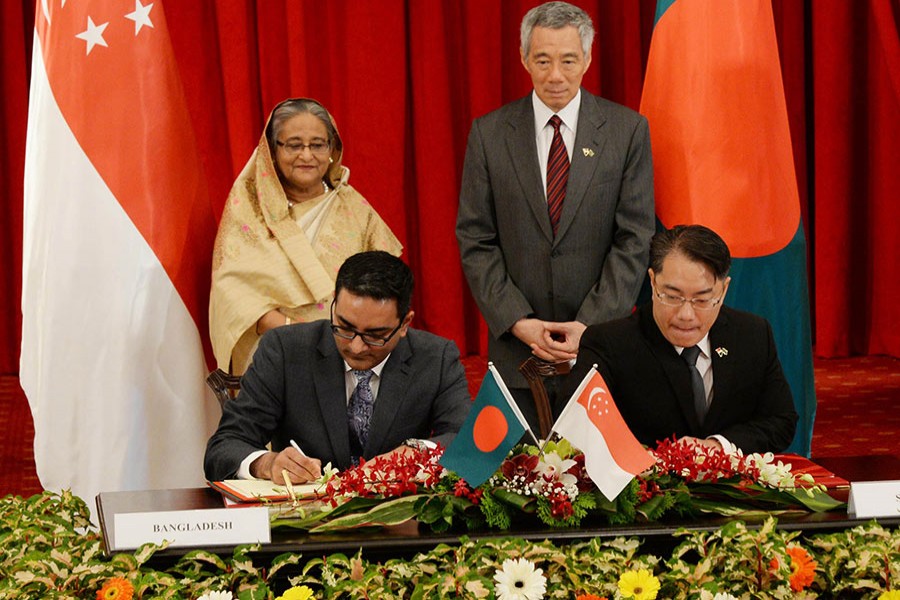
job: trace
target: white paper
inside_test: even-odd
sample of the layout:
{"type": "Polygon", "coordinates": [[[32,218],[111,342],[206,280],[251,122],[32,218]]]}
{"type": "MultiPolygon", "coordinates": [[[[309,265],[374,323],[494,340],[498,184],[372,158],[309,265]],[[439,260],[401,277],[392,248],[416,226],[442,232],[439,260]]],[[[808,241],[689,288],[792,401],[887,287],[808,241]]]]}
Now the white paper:
{"type": "Polygon", "coordinates": [[[848,506],[848,513],[853,517],[860,519],[866,519],[878,517],[900,517],[900,480],[892,480],[890,481],[858,482],[852,482],[848,506]]]}

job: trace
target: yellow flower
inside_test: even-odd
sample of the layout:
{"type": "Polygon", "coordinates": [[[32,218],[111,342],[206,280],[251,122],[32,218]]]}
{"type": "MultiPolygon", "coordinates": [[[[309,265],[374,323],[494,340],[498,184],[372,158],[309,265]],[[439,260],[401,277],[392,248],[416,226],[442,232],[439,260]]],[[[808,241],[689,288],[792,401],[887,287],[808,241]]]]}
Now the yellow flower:
{"type": "Polygon", "coordinates": [[[304,586],[294,587],[286,590],[284,594],[275,599],[277,600],[310,600],[313,596],[313,592],[308,586],[302,585],[304,586]]]}
{"type": "Polygon", "coordinates": [[[621,595],[625,598],[633,598],[636,600],[651,600],[655,599],[660,588],[659,580],[647,569],[642,569],[635,571],[628,571],[622,574],[618,582],[618,589],[621,595]]]}
{"type": "Polygon", "coordinates": [[[879,595],[877,600],[900,600],[900,591],[896,590],[884,592],[880,595],[879,595]]]}
{"type": "Polygon", "coordinates": [[[98,592],[96,596],[97,600],[130,600],[133,596],[134,590],[133,586],[127,579],[116,577],[108,580],[98,592]]]}

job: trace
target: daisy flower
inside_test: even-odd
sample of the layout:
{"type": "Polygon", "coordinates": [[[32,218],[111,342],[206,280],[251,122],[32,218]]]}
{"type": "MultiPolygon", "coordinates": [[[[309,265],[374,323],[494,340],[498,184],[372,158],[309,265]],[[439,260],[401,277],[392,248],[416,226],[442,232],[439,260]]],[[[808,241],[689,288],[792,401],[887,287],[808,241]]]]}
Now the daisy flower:
{"type": "Polygon", "coordinates": [[[791,589],[796,592],[803,590],[810,585],[813,581],[817,564],[803,548],[798,546],[789,546],[786,551],[790,558],[791,573],[790,580],[791,589]]]}
{"type": "Polygon", "coordinates": [[[313,593],[312,589],[304,585],[302,586],[290,588],[281,595],[277,597],[276,600],[309,600],[313,597],[313,593]]]}
{"type": "Polygon", "coordinates": [[[739,599],[732,595],[727,593],[723,593],[719,592],[721,593],[716,593],[714,597],[713,596],[713,600],[739,600],[739,599]]]}
{"type": "Polygon", "coordinates": [[[130,600],[133,596],[134,590],[133,586],[127,579],[116,577],[108,580],[98,592],[96,596],[97,600],[130,600]]]}
{"type": "Polygon", "coordinates": [[[521,558],[516,560],[507,559],[503,563],[502,568],[496,572],[494,579],[496,583],[495,592],[498,600],[541,600],[546,590],[546,581],[541,569],[535,569],[534,564],[526,559],[521,558]]]}
{"type": "Polygon", "coordinates": [[[229,591],[210,591],[201,596],[196,600],[234,600],[233,594],[229,591]]]}
{"type": "Polygon", "coordinates": [[[641,569],[636,571],[634,570],[623,573],[618,582],[618,589],[620,594],[625,598],[633,598],[636,600],[651,600],[655,599],[660,588],[659,580],[647,569],[641,569]]]}

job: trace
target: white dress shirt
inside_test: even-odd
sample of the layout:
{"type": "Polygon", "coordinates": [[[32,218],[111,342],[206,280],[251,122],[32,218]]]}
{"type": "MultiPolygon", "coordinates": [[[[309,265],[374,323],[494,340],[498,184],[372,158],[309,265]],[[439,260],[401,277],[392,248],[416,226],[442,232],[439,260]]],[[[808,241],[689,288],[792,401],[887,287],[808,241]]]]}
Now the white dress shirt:
{"type": "MultiPolygon", "coordinates": [[[[702,378],[706,395],[706,405],[708,409],[713,399],[713,374],[710,342],[707,333],[696,345],[701,349],[696,362],[696,367],[702,378]]],[[[709,437],[718,440],[722,446],[724,451],[730,453],[735,449],[734,445],[721,435],[716,434],[709,437]]],[[[678,346],[674,346],[680,356],[685,348],[678,346]]]]}
{"type": "Polygon", "coordinates": [[[534,113],[537,151],[543,186],[546,199],[547,175],[547,166],[553,135],[553,127],[548,123],[551,117],[555,114],[559,116],[562,122],[560,129],[561,134],[566,147],[570,163],[572,159],[580,107],[580,100],[581,94],[580,89],[574,97],[560,112],[555,112],[544,104],[538,97],[536,93],[532,92],[532,100],[534,113]]]}

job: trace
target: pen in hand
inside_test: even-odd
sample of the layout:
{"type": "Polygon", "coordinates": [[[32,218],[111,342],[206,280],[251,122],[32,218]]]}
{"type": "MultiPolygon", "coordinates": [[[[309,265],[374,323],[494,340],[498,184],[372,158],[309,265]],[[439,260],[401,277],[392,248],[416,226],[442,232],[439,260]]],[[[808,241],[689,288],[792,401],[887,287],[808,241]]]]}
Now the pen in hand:
{"type": "MultiPolygon", "coordinates": [[[[290,445],[303,457],[308,458],[308,457],[299,446],[295,441],[296,440],[290,439],[290,445]]],[[[297,463],[309,476],[311,481],[318,479],[307,467],[301,464],[297,463]]]]}
{"type": "Polygon", "coordinates": [[[293,439],[290,439],[290,444],[293,448],[299,452],[301,456],[306,457],[308,457],[307,456],[299,446],[293,439]]]}

